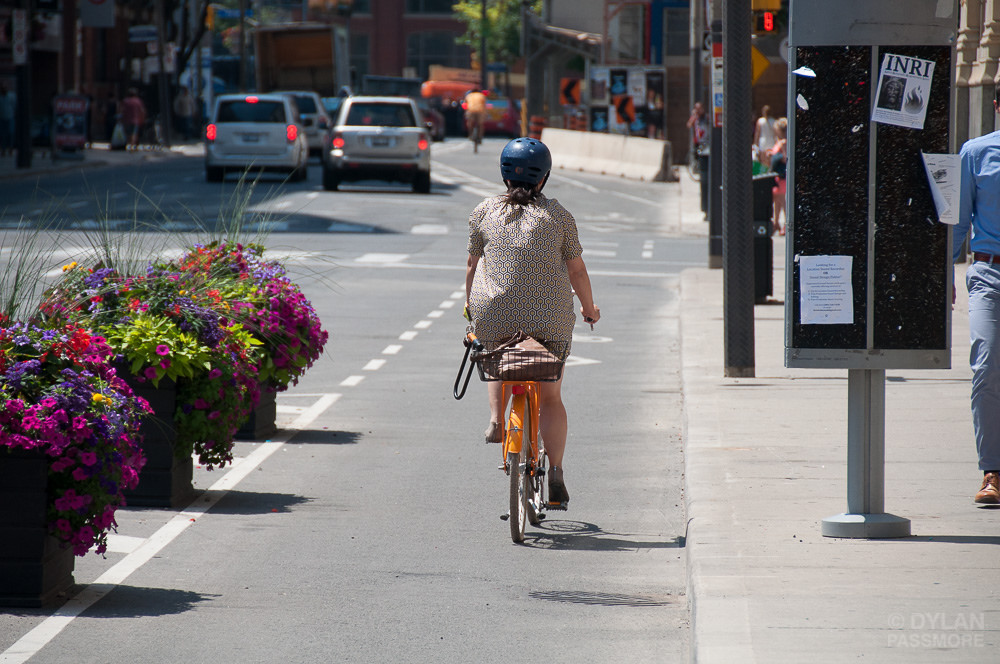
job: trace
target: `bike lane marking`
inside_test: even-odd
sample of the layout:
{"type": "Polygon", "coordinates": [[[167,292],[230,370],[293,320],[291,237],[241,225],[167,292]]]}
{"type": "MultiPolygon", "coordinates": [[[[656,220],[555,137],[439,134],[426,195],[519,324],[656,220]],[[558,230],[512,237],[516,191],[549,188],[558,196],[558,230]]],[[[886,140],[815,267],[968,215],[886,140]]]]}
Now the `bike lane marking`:
{"type": "Polygon", "coordinates": [[[0,664],[23,664],[50,642],[77,617],[118,586],[194,523],[240,482],[293,437],[297,430],[305,428],[342,397],[339,393],[325,394],[291,423],[285,433],[262,444],[250,454],[235,463],[227,473],[213,484],[186,509],[178,513],[152,535],[57,610],[0,654],[0,664]]]}

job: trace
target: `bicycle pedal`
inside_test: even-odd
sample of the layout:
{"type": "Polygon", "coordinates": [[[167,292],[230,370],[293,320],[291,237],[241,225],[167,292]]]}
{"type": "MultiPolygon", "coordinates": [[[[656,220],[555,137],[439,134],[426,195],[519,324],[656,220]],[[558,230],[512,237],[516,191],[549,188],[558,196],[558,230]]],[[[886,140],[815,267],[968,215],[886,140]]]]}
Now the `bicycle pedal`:
{"type": "Polygon", "coordinates": [[[547,509],[552,510],[567,511],[568,507],[568,503],[558,503],[550,502],[546,504],[547,509]]]}

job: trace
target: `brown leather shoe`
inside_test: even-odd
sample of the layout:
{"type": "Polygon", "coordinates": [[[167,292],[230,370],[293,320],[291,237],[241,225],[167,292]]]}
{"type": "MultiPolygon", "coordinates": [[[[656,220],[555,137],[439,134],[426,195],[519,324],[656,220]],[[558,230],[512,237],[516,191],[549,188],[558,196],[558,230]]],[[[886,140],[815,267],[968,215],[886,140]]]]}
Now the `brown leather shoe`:
{"type": "Polygon", "coordinates": [[[1000,504],[1000,474],[993,472],[985,474],[982,486],[979,492],[975,495],[974,502],[980,504],[1000,504]]]}

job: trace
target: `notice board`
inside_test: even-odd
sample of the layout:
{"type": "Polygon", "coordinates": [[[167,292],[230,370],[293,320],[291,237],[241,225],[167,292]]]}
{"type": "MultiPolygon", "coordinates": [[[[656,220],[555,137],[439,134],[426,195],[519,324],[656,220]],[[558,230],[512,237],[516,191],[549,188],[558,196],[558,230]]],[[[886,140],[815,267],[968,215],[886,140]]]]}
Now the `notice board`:
{"type": "Polygon", "coordinates": [[[790,367],[886,369],[950,367],[952,273],[949,226],[939,222],[923,155],[953,152],[950,135],[953,77],[953,50],[950,42],[957,26],[934,18],[939,3],[931,0],[869,2],[853,0],[842,3],[801,2],[792,4],[789,93],[788,237],[786,246],[785,363],[790,367]],[[855,5],[868,21],[849,21],[834,14],[853,12],[855,5]],[[899,21],[901,15],[914,22],[910,29],[899,21]],[[884,18],[893,28],[878,29],[884,18]]]}

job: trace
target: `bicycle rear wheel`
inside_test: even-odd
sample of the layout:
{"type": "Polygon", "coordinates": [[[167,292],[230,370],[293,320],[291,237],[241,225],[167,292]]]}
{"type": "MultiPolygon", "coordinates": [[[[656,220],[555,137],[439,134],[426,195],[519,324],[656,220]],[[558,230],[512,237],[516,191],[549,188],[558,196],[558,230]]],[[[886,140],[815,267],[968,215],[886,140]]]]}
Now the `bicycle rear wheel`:
{"type": "Polygon", "coordinates": [[[529,454],[531,423],[531,415],[526,406],[521,427],[521,443],[519,452],[508,452],[507,459],[510,483],[509,496],[510,515],[508,520],[512,541],[516,543],[524,543],[524,531],[528,513],[529,485],[530,476],[528,475],[527,460],[529,454]]]}

